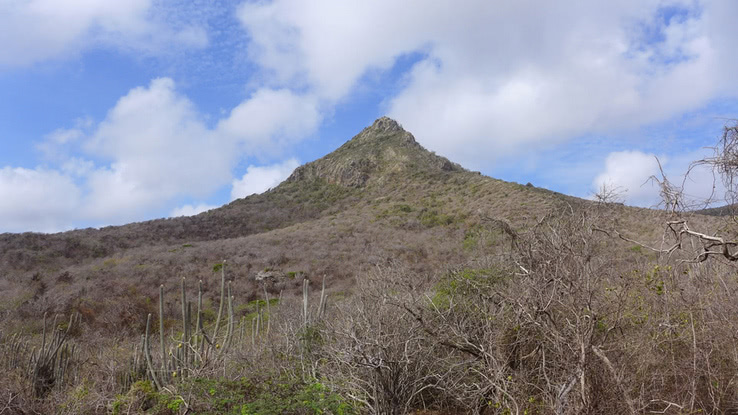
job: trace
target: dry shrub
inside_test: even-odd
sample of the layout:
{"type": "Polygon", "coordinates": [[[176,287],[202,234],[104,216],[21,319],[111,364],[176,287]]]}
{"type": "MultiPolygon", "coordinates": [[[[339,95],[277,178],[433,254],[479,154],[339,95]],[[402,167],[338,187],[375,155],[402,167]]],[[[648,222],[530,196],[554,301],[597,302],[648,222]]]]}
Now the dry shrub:
{"type": "Polygon", "coordinates": [[[442,278],[427,302],[411,309],[431,339],[449,351],[448,368],[454,368],[440,389],[474,413],[640,413],[645,411],[725,413],[735,409],[735,376],[738,360],[735,338],[738,315],[730,297],[738,288],[734,270],[718,263],[688,264],[666,256],[649,263],[614,239],[593,229],[601,220],[596,211],[578,212],[569,211],[546,217],[524,234],[507,227],[511,248],[508,256],[487,265],[459,270],[442,278]]]}
{"type": "Polygon", "coordinates": [[[368,412],[376,414],[404,414],[415,408],[441,408],[445,406],[438,389],[449,368],[444,366],[444,358],[440,351],[440,346],[430,339],[406,304],[421,302],[420,296],[427,288],[427,282],[420,276],[408,273],[399,267],[391,268],[378,268],[373,272],[359,279],[353,296],[337,305],[329,318],[323,331],[326,343],[322,349],[322,357],[325,362],[319,369],[330,381],[332,385],[351,399],[361,403],[368,412]]]}

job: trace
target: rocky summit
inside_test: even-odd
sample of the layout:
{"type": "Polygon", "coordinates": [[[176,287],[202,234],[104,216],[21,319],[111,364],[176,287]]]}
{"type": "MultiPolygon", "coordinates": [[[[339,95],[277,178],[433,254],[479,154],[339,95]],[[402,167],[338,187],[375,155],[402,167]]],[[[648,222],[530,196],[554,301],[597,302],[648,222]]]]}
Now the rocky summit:
{"type": "Polygon", "coordinates": [[[462,167],[443,157],[435,155],[424,148],[417,142],[411,133],[403,129],[399,123],[389,117],[381,117],[335,151],[320,159],[297,168],[287,181],[293,182],[320,178],[332,183],[350,187],[362,187],[375,183],[385,183],[390,175],[407,175],[420,171],[465,171],[462,167]]]}

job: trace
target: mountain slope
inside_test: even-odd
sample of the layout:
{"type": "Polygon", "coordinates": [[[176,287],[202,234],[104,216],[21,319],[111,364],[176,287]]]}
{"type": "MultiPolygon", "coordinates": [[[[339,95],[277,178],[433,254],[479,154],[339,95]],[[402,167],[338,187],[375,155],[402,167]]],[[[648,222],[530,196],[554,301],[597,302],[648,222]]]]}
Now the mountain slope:
{"type": "MultiPolygon", "coordinates": [[[[300,292],[301,282],[293,276],[303,275],[314,280],[326,275],[332,292],[350,292],[354,279],[372,267],[399,264],[421,274],[430,274],[492,253],[502,238],[487,231],[486,218],[502,218],[521,229],[553,211],[589,206],[590,202],[534,187],[496,180],[470,171],[422,148],[411,134],[394,121],[384,116],[329,155],[298,168],[285,182],[263,194],[250,196],[197,216],[149,221],[122,226],[74,231],[51,235],[29,234],[0,234],[0,290],[7,294],[0,302],[0,313],[17,312],[25,316],[39,316],[46,312],[90,309],[87,322],[119,321],[135,326],[133,332],[140,331],[140,313],[150,312],[151,304],[135,298],[155,299],[159,283],[174,291],[180,278],[203,279],[207,297],[217,291],[212,266],[226,257],[230,277],[234,279],[234,292],[245,302],[262,295],[255,277],[268,269],[275,277],[268,287],[274,294],[300,292]]],[[[658,213],[619,206],[611,208],[624,228],[642,227],[643,216],[658,213]]]]}
{"type": "Polygon", "coordinates": [[[320,159],[297,168],[287,181],[265,193],[237,200],[222,207],[195,216],[155,220],[121,226],[79,230],[50,235],[32,234],[0,234],[0,259],[2,266],[29,271],[40,258],[55,258],[66,264],[75,263],[93,258],[101,258],[129,248],[233,238],[261,233],[316,219],[328,214],[350,209],[359,199],[377,191],[383,193],[395,191],[422,180],[446,180],[454,173],[468,173],[458,165],[425,150],[393,120],[383,117],[332,153],[320,159]]]}
{"type": "MultiPolygon", "coordinates": [[[[675,243],[663,224],[675,217],[660,211],[600,203],[482,176],[423,149],[409,132],[390,119],[381,118],[334,152],[299,168],[280,186],[194,217],[160,220],[52,235],[0,235],[0,356],[0,366],[9,373],[0,390],[23,413],[99,412],[106,409],[145,412],[252,413],[246,403],[269,402],[265,408],[295,408],[280,404],[297,401],[316,409],[327,393],[347,404],[382,389],[384,398],[399,396],[385,385],[397,385],[411,397],[392,401],[399,414],[418,407],[436,414],[515,410],[509,403],[522,402],[521,412],[622,413],[627,406],[663,412],[652,397],[666,398],[686,408],[691,396],[704,413],[731,412],[738,398],[730,386],[735,373],[736,292],[735,267],[718,261],[690,264],[701,243],[693,239],[668,254],[656,254],[633,240],[664,247],[675,243]],[[69,385],[57,384],[42,402],[37,398],[47,379],[14,363],[30,361],[46,340],[45,316],[81,316],[82,323],[69,333],[81,354],[74,359],[75,374],[69,385]],[[228,322],[217,336],[214,322],[222,309],[220,269],[229,280],[228,322]],[[198,326],[213,335],[195,347],[186,334],[196,298],[198,326]],[[305,282],[315,290],[327,284],[327,308],[308,304],[301,297],[305,282]],[[170,351],[151,346],[151,367],[135,363],[146,335],[169,345],[170,351]],[[215,347],[213,361],[154,369],[161,361],[186,362],[188,350],[207,359],[206,342],[215,347]],[[155,393],[146,377],[172,383],[155,393]],[[719,411],[709,402],[717,397],[726,402],[719,411]],[[301,386],[308,386],[320,396],[306,395],[301,386]],[[320,373],[320,384],[303,384],[320,373]],[[368,385],[364,393],[350,388],[357,384],[368,385]],[[232,345],[225,333],[239,333],[232,345]],[[577,390],[564,400],[562,389],[577,390]],[[148,327],[147,315],[159,323],[148,327]],[[90,410],[75,410],[78,401],[90,410]],[[263,385],[257,396],[251,385],[263,385]],[[266,330],[258,329],[265,316],[266,330]]],[[[722,219],[688,213],[689,228],[731,237],[735,226],[717,226],[722,219]]],[[[362,400],[365,407],[379,408],[375,398],[362,400]]]]}

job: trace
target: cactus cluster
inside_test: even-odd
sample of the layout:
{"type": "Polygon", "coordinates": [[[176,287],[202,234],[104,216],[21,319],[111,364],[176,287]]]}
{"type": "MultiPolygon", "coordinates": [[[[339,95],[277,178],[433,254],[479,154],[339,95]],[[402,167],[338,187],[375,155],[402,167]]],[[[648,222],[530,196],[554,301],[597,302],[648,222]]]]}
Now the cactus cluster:
{"type": "Polygon", "coordinates": [[[75,344],[68,342],[70,334],[74,327],[79,325],[80,319],[79,314],[72,314],[66,328],[57,326],[57,316],[53,320],[51,337],[48,339],[47,328],[47,314],[45,313],[43,319],[43,326],[42,343],[38,349],[34,346],[28,352],[29,340],[17,333],[0,342],[0,361],[5,370],[24,369],[21,373],[25,373],[30,381],[35,397],[41,397],[47,394],[54,386],[63,384],[68,378],[74,378],[75,365],[70,364],[77,359],[78,351],[75,344]]]}
{"type": "MultiPolygon", "coordinates": [[[[158,362],[155,358],[157,353],[152,355],[152,314],[147,315],[145,334],[141,337],[141,347],[136,347],[127,372],[119,377],[119,381],[125,389],[137,380],[148,379],[158,389],[172,383],[200,373],[202,369],[215,367],[215,362],[222,361],[235,340],[242,345],[249,327],[251,332],[251,345],[255,345],[260,334],[268,336],[271,328],[271,304],[268,292],[264,286],[265,306],[257,300],[255,314],[249,322],[245,316],[236,322],[234,312],[234,297],[231,291],[231,282],[225,279],[225,261],[214,268],[221,272],[220,302],[216,319],[211,331],[206,330],[203,319],[202,288],[202,281],[199,281],[195,320],[193,325],[192,302],[187,299],[185,277],[181,280],[182,332],[175,340],[174,335],[167,341],[164,326],[164,285],[159,286],[159,345],[158,362]]],[[[305,279],[303,283],[303,299],[302,322],[305,327],[321,320],[325,312],[326,297],[324,276],[319,304],[316,311],[311,313],[309,302],[309,280],[305,279]]]]}
{"type": "Polygon", "coordinates": [[[28,360],[27,353],[29,345],[29,341],[18,333],[15,333],[10,336],[4,338],[0,334],[0,361],[2,364],[2,369],[9,370],[13,370],[28,364],[28,360]]]}
{"type": "Polygon", "coordinates": [[[303,324],[306,328],[309,324],[321,321],[325,313],[326,302],[325,285],[325,274],[322,280],[322,284],[320,300],[317,311],[316,311],[315,315],[311,315],[309,307],[309,281],[307,278],[303,280],[303,308],[302,312],[303,324]]]}
{"type": "Polygon", "coordinates": [[[37,396],[42,396],[47,392],[56,384],[62,384],[68,372],[70,360],[76,354],[76,346],[73,344],[70,345],[66,342],[72,329],[75,325],[80,323],[80,316],[77,314],[72,314],[65,331],[57,326],[55,316],[53,326],[53,334],[51,340],[47,343],[46,314],[44,314],[42,344],[36,353],[32,350],[30,363],[33,368],[32,375],[34,390],[37,396]]]}
{"type": "Polygon", "coordinates": [[[145,341],[144,335],[141,335],[141,344],[134,347],[134,351],[126,369],[120,372],[116,373],[116,379],[117,383],[120,387],[121,392],[128,391],[135,382],[147,378],[147,368],[143,353],[145,341]]]}
{"type": "Polygon", "coordinates": [[[143,368],[145,376],[158,388],[170,383],[187,377],[203,368],[210,366],[213,362],[222,358],[232,343],[235,326],[234,317],[233,297],[231,293],[231,282],[226,283],[225,272],[225,260],[220,268],[221,274],[221,291],[219,309],[213,330],[209,333],[204,327],[202,299],[202,281],[199,281],[196,318],[193,326],[192,303],[186,299],[186,279],[182,277],[181,288],[182,320],[182,332],[178,339],[173,339],[167,348],[164,330],[164,285],[159,286],[159,362],[155,363],[151,351],[151,313],[147,317],[146,329],[140,351],[136,350],[132,363],[131,375],[141,374],[143,368]],[[225,326],[221,324],[227,319],[225,326]]]}

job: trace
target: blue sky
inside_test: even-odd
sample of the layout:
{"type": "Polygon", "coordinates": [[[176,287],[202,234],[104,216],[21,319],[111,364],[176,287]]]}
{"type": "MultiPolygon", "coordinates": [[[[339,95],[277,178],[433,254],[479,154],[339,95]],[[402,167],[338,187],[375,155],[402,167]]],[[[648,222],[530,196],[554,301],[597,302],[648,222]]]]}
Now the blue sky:
{"type": "MultiPolygon", "coordinates": [[[[708,155],[727,119],[738,117],[738,56],[734,54],[738,5],[735,1],[629,0],[615,2],[539,1],[379,1],[368,2],[275,0],[271,1],[139,0],[112,2],[101,0],[12,0],[0,2],[0,232],[52,232],[197,213],[277,185],[298,165],[326,155],[381,115],[393,116],[427,148],[470,168],[501,179],[532,184],[586,198],[604,184],[619,189],[626,203],[643,206],[658,204],[658,189],[643,182],[658,171],[656,155],[670,176],[678,180],[692,160],[708,155]]],[[[687,183],[686,193],[697,198],[708,195],[713,183],[709,171],[696,171],[687,183]]]]}

